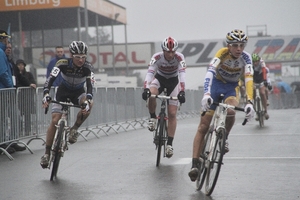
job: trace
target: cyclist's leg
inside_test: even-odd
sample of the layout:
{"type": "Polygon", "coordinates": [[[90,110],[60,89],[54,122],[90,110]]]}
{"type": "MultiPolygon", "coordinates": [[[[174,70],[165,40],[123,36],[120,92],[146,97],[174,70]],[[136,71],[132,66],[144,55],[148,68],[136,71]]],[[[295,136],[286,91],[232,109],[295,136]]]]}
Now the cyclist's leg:
{"type": "Polygon", "coordinates": [[[175,134],[177,123],[176,115],[177,111],[177,106],[175,105],[168,105],[168,128],[167,126],[168,137],[166,149],[166,157],[170,158],[171,157],[173,156],[173,141],[175,134]]]}
{"type": "MultiPolygon", "coordinates": [[[[234,124],[235,120],[235,111],[231,109],[228,109],[227,112],[226,125],[225,127],[226,129],[228,135],[231,129],[234,124]]],[[[236,96],[230,96],[226,98],[224,102],[227,104],[235,106],[238,106],[238,102],[235,97],[236,96]]]]}
{"type": "MultiPolygon", "coordinates": [[[[74,128],[78,129],[85,120],[87,119],[91,112],[93,106],[93,102],[92,100],[89,104],[89,111],[81,110],[79,110],[77,116],[76,121],[73,127],[71,128],[74,128]]],[[[86,100],[87,102],[86,94],[87,93],[82,93],[78,98],[78,102],[75,103],[80,105],[83,104],[86,100]]]]}
{"type": "MultiPolygon", "coordinates": [[[[86,119],[87,119],[91,112],[93,105],[93,101],[90,101],[88,107],[89,105],[89,110],[82,110],[82,109],[78,111],[75,123],[74,124],[70,129],[69,134],[69,143],[72,144],[77,142],[77,139],[79,135],[77,131],[78,129],[86,119]]],[[[72,103],[76,104],[81,105],[87,101],[86,94],[82,89],[79,95],[78,93],[71,99],[72,103]],[[82,92],[84,93],[81,93],[82,92]]]]}
{"type": "Polygon", "coordinates": [[[266,102],[267,100],[266,105],[269,106],[269,90],[266,86],[265,88],[266,100],[266,102]]]}
{"type": "MultiPolygon", "coordinates": [[[[166,155],[167,157],[171,157],[173,154],[173,150],[172,143],[174,138],[177,125],[177,121],[176,117],[177,115],[177,111],[179,104],[178,100],[169,100],[168,103],[168,139],[167,144],[166,155]]],[[[177,97],[178,94],[181,88],[180,89],[180,84],[178,83],[178,79],[172,78],[174,79],[170,79],[168,83],[167,90],[168,95],[173,97],[177,97]]]]}
{"type": "MultiPolygon", "coordinates": [[[[169,100],[168,103],[168,137],[169,135],[168,144],[172,146],[172,141],[174,137],[176,129],[177,123],[176,114],[177,116],[177,111],[179,104],[178,100],[169,100]]],[[[174,85],[172,84],[171,83],[169,87],[167,87],[167,91],[171,91],[173,92],[168,92],[169,96],[176,97],[178,97],[177,96],[179,92],[179,84],[174,83],[174,85]]]]}
{"type": "Polygon", "coordinates": [[[264,108],[265,114],[264,114],[266,119],[270,118],[269,117],[268,113],[267,112],[267,102],[266,87],[263,85],[262,85],[259,90],[261,96],[262,102],[262,104],[264,108]]]}
{"type": "MultiPolygon", "coordinates": [[[[156,114],[155,113],[157,104],[156,103],[156,98],[149,98],[148,107],[151,119],[152,118],[156,118],[156,114]]],[[[150,90],[151,94],[156,95],[160,94],[159,93],[158,89],[160,85],[158,80],[156,79],[154,80],[153,81],[150,86],[150,90]]]]}
{"type": "MultiPolygon", "coordinates": [[[[224,95],[224,102],[227,104],[235,106],[238,106],[239,103],[236,97],[236,92],[235,88],[237,83],[226,83],[221,86],[221,90],[224,95]]],[[[231,129],[234,124],[235,120],[235,111],[231,109],[228,109],[227,111],[227,115],[225,127],[226,128],[227,136],[227,138],[229,134],[231,129]]],[[[228,142],[226,139],[225,149],[225,153],[227,153],[229,151],[228,142]]]]}
{"type": "Polygon", "coordinates": [[[236,97],[239,102],[243,101],[242,100],[241,90],[240,86],[238,86],[235,88],[236,92],[236,97]]]}
{"type": "Polygon", "coordinates": [[[52,113],[52,119],[49,127],[48,128],[46,136],[46,143],[45,154],[49,154],[50,153],[50,149],[52,145],[54,137],[56,130],[56,126],[55,126],[58,122],[58,121],[61,117],[61,113],[52,113]]]}
{"type": "MultiPolygon", "coordinates": [[[[156,98],[149,98],[148,101],[148,109],[150,116],[150,118],[148,123],[148,127],[149,131],[154,131],[156,127],[156,108],[157,104],[156,103],[156,98]]],[[[156,95],[160,94],[158,89],[160,86],[159,80],[155,79],[151,82],[150,86],[150,90],[151,94],[156,95]]]]}

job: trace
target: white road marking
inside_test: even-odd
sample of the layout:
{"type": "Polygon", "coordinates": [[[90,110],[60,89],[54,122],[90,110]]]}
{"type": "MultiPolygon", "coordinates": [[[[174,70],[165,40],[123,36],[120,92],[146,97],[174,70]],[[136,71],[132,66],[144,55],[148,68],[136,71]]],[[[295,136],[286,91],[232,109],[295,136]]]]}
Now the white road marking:
{"type": "Polygon", "coordinates": [[[192,159],[193,158],[181,158],[179,159],[178,159],[172,164],[176,165],[180,165],[187,164],[191,163],[192,159]]]}
{"type": "Polygon", "coordinates": [[[225,158],[224,156],[224,159],[237,160],[247,160],[252,159],[250,160],[260,159],[269,160],[273,160],[288,159],[300,159],[300,157],[227,157],[225,158]]]}
{"type": "MultiPolygon", "coordinates": [[[[224,160],[274,160],[291,159],[300,159],[300,157],[224,157],[224,160]]],[[[193,158],[182,158],[178,159],[171,164],[178,165],[185,165],[191,163],[192,159],[193,158]]]]}

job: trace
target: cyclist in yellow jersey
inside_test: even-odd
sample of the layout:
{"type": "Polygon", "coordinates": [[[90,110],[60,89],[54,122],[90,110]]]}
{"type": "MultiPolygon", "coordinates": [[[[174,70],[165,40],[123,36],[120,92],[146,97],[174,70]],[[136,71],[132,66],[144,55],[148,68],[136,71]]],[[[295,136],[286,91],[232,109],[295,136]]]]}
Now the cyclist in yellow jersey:
{"type": "MultiPolygon", "coordinates": [[[[224,94],[224,99],[225,103],[236,106],[239,104],[236,94],[236,90],[235,89],[238,85],[239,80],[242,75],[245,79],[246,92],[248,101],[245,107],[245,113],[250,107],[250,112],[246,113],[246,118],[249,122],[253,118],[255,111],[254,111],[252,102],[253,98],[253,70],[251,56],[250,54],[244,51],[248,38],[246,34],[241,30],[235,29],[228,33],[226,36],[227,47],[219,49],[209,65],[209,67],[204,80],[204,95],[202,101],[202,111],[208,111],[203,117],[202,115],[193,143],[192,168],[188,175],[192,181],[196,181],[198,174],[198,170],[197,166],[199,163],[199,158],[201,150],[203,146],[204,137],[208,130],[216,106],[212,105],[213,101],[218,101],[220,94],[224,94]]],[[[235,121],[235,110],[228,110],[228,115],[225,127],[228,135],[235,121]]],[[[225,152],[229,152],[228,143],[226,140],[225,148],[225,152]]]]}

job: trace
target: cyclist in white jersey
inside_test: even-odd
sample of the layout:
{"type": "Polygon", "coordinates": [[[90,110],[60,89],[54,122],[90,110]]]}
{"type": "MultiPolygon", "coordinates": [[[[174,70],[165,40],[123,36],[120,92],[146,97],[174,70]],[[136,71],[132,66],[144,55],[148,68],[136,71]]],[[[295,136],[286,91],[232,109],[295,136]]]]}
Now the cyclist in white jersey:
{"type": "Polygon", "coordinates": [[[177,96],[179,100],[168,100],[168,137],[166,149],[166,155],[169,159],[173,154],[173,149],[172,145],[176,129],[177,123],[176,115],[179,102],[184,104],[185,100],[185,73],[186,65],[184,55],[176,51],[178,47],[178,43],[175,39],[171,37],[166,37],[161,44],[161,46],[163,51],[156,53],[153,55],[149,64],[148,71],[144,83],[144,91],[141,97],[145,100],[149,99],[149,103],[148,107],[150,115],[149,123],[148,124],[148,128],[150,131],[154,131],[156,126],[156,98],[148,98],[153,94],[157,95],[163,92],[163,88],[167,88],[167,95],[172,96],[177,96]]]}
{"type": "MultiPolygon", "coordinates": [[[[224,94],[224,102],[230,105],[238,106],[238,101],[236,91],[235,89],[238,85],[239,80],[241,76],[245,76],[245,84],[248,101],[244,111],[247,111],[249,107],[250,112],[245,115],[248,121],[252,119],[255,113],[252,105],[253,95],[253,70],[251,56],[250,54],[244,51],[248,38],[246,34],[241,30],[235,29],[228,33],[226,36],[227,47],[219,49],[210,63],[204,81],[204,95],[202,101],[202,111],[209,111],[203,116],[202,116],[193,142],[192,167],[188,175],[192,181],[196,181],[198,174],[198,170],[197,166],[199,163],[200,151],[202,148],[205,135],[207,132],[213,116],[216,106],[212,105],[213,101],[218,101],[220,94],[224,94]]],[[[235,121],[235,112],[229,108],[225,127],[228,135],[235,121]]],[[[229,151],[227,139],[226,141],[225,148],[225,152],[229,151]]]]}

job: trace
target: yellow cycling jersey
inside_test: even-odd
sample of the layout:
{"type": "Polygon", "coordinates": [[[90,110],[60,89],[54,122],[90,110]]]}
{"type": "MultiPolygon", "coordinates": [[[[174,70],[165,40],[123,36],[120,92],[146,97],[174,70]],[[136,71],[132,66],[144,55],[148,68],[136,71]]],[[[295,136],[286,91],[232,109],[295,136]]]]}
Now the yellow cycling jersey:
{"type": "Polygon", "coordinates": [[[210,71],[214,74],[216,78],[224,82],[224,83],[229,82],[239,82],[239,79],[244,75],[247,96],[249,100],[253,100],[253,71],[251,55],[247,52],[243,51],[241,56],[240,57],[236,59],[231,56],[227,47],[223,48],[221,48],[215,55],[210,64],[209,67],[208,71],[210,71]]]}

